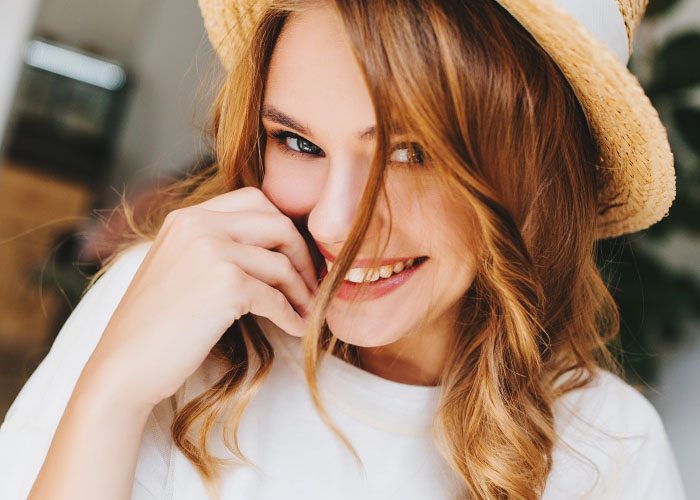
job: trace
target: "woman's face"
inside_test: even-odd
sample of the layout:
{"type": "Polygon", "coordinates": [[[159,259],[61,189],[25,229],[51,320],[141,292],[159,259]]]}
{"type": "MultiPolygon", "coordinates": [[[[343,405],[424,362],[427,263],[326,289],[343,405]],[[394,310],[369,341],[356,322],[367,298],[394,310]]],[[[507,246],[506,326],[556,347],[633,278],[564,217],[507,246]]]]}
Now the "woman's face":
{"type": "MultiPolygon", "coordinates": [[[[348,237],[368,175],[375,142],[371,129],[374,124],[373,106],[340,21],[330,8],[315,8],[289,17],[274,49],[264,99],[262,120],[267,138],[264,158],[265,174],[262,189],[276,206],[303,227],[304,223],[322,253],[332,261],[348,237]]],[[[332,332],[345,343],[369,347],[388,345],[412,335],[445,335],[453,328],[458,302],[472,283],[475,269],[473,253],[464,245],[463,236],[468,224],[465,215],[450,207],[428,167],[420,162],[420,155],[413,155],[401,144],[411,140],[406,137],[394,137],[386,177],[387,203],[380,200],[363,243],[352,267],[364,267],[361,260],[370,259],[382,242],[388,242],[380,259],[388,260],[381,274],[397,271],[405,259],[426,257],[412,267],[386,278],[380,277],[369,285],[369,295],[354,303],[347,299],[353,294],[346,281],[328,309],[327,322],[332,332]],[[389,235],[387,202],[392,211],[392,227],[389,235]]]]}

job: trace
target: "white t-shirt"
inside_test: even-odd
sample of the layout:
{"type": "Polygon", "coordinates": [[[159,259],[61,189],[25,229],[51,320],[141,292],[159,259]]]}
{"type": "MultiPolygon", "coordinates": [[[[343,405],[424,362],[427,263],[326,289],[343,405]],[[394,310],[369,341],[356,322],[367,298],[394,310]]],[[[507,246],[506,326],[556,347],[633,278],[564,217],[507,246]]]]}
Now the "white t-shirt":
{"type": "MultiPolygon", "coordinates": [[[[386,380],[329,355],[322,363],[319,376],[321,394],[328,412],[361,457],[362,467],[322,421],[311,402],[302,371],[299,340],[286,334],[265,318],[258,318],[276,353],[270,374],[244,414],[239,433],[241,449],[256,467],[240,466],[223,471],[223,498],[248,499],[289,499],[438,500],[459,498],[459,482],[433,446],[428,429],[437,404],[438,388],[406,385],[386,380]]],[[[642,395],[614,375],[601,371],[594,384],[567,394],[554,407],[559,442],[555,446],[552,468],[543,499],[626,499],[681,500],[685,498],[677,468],[663,425],[656,411],[642,395]]],[[[42,464],[56,428],[81,371],[151,244],[145,241],[127,250],[85,295],[59,333],[51,350],[20,391],[0,428],[0,499],[25,499],[42,464]]],[[[148,418],[139,453],[132,499],[207,499],[206,490],[194,468],[172,443],[168,429],[175,405],[179,407],[215,382],[218,370],[208,360],[191,376],[174,396],[159,403],[148,418]]],[[[211,448],[217,456],[230,457],[221,437],[221,426],[216,425],[211,448]]]]}

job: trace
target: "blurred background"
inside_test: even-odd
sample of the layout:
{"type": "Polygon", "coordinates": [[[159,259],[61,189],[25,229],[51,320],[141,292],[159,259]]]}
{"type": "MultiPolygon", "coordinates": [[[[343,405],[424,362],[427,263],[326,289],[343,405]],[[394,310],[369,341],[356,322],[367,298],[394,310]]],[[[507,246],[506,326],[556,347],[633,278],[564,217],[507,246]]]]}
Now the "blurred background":
{"type": "MultiPolygon", "coordinates": [[[[57,332],[78,301],[88,279],[111,250],[110,236],[119,232],[121,221],[110,214],[122,195],[136,205],[147,201],[155,188],[208,161],[211,150],[205,135],[213,90],[222,73],[206,37],[195,0],[3,0],[0,21],[0,299],[0,419],[50,347],[57,332]]],[[[689,498],[700,498],[700,274],[700,0],[651,0],[645,20],[638,30],[629,67],[639,78],[667,126],[676,161],[678,195],[668,217],[651,229],[633,236],[600,242],[600,266],[622,310],[623,322],[619,344],[613,346],[631,381],[645,393],[661,414],[678,460],[689,498]]]]}

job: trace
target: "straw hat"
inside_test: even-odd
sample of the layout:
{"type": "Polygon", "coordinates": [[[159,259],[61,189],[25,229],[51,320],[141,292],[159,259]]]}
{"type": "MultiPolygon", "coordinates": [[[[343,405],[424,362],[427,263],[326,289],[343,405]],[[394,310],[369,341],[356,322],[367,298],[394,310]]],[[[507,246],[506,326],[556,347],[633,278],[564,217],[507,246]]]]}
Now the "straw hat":
{"type": "MultiPolygon", "coordinates": [[[[528,30],[559,66],[571,84],[581,103],[598,142],[601,155],[600,168],[604,170],[606,181],[599,194],[599,225],[598,238],[607,238],[644,229],[666,216],[675,196],[675,178],[673,157],[664,126],[636,78],[626,67],[632,48],[633,35],[644,14],[648,0],[496,0],[528,30]]],[[[257,16],[270,0],[199,0],[208,34],[224,66],[230,68],[232,60],[250,35],[257,16]]]]}

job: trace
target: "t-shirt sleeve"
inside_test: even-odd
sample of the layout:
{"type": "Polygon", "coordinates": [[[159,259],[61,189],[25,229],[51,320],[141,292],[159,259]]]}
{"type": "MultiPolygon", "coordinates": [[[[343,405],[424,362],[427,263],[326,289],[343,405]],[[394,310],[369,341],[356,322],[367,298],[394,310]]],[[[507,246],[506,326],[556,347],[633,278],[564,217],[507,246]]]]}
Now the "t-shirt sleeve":
{"type": "Polygon", "coordinates": [[[676,461],[661,418],[651,403],[638,391],[610,372],[602,371],[591,385],[571,393],[555,404],[555,417],[557,432],[560,438],[553,453],[553,467],[543,496],[545,500],[561,498],[614,498],[620,500],[682,500],[686,498],[676,461]]]}
{"type": "Polygon", "coordinates": [[[83,296],[61,329],[48,353],[26,382],[10,407],[0,428],[0,498],[10,500],[26,498],[42,465],[56,429],[76,383],[87,361],[93,352],[113,313],[129,285],[149,247],[151,242],[143,241],[129,247],[118,255],[114,262],[83,296]]]}

